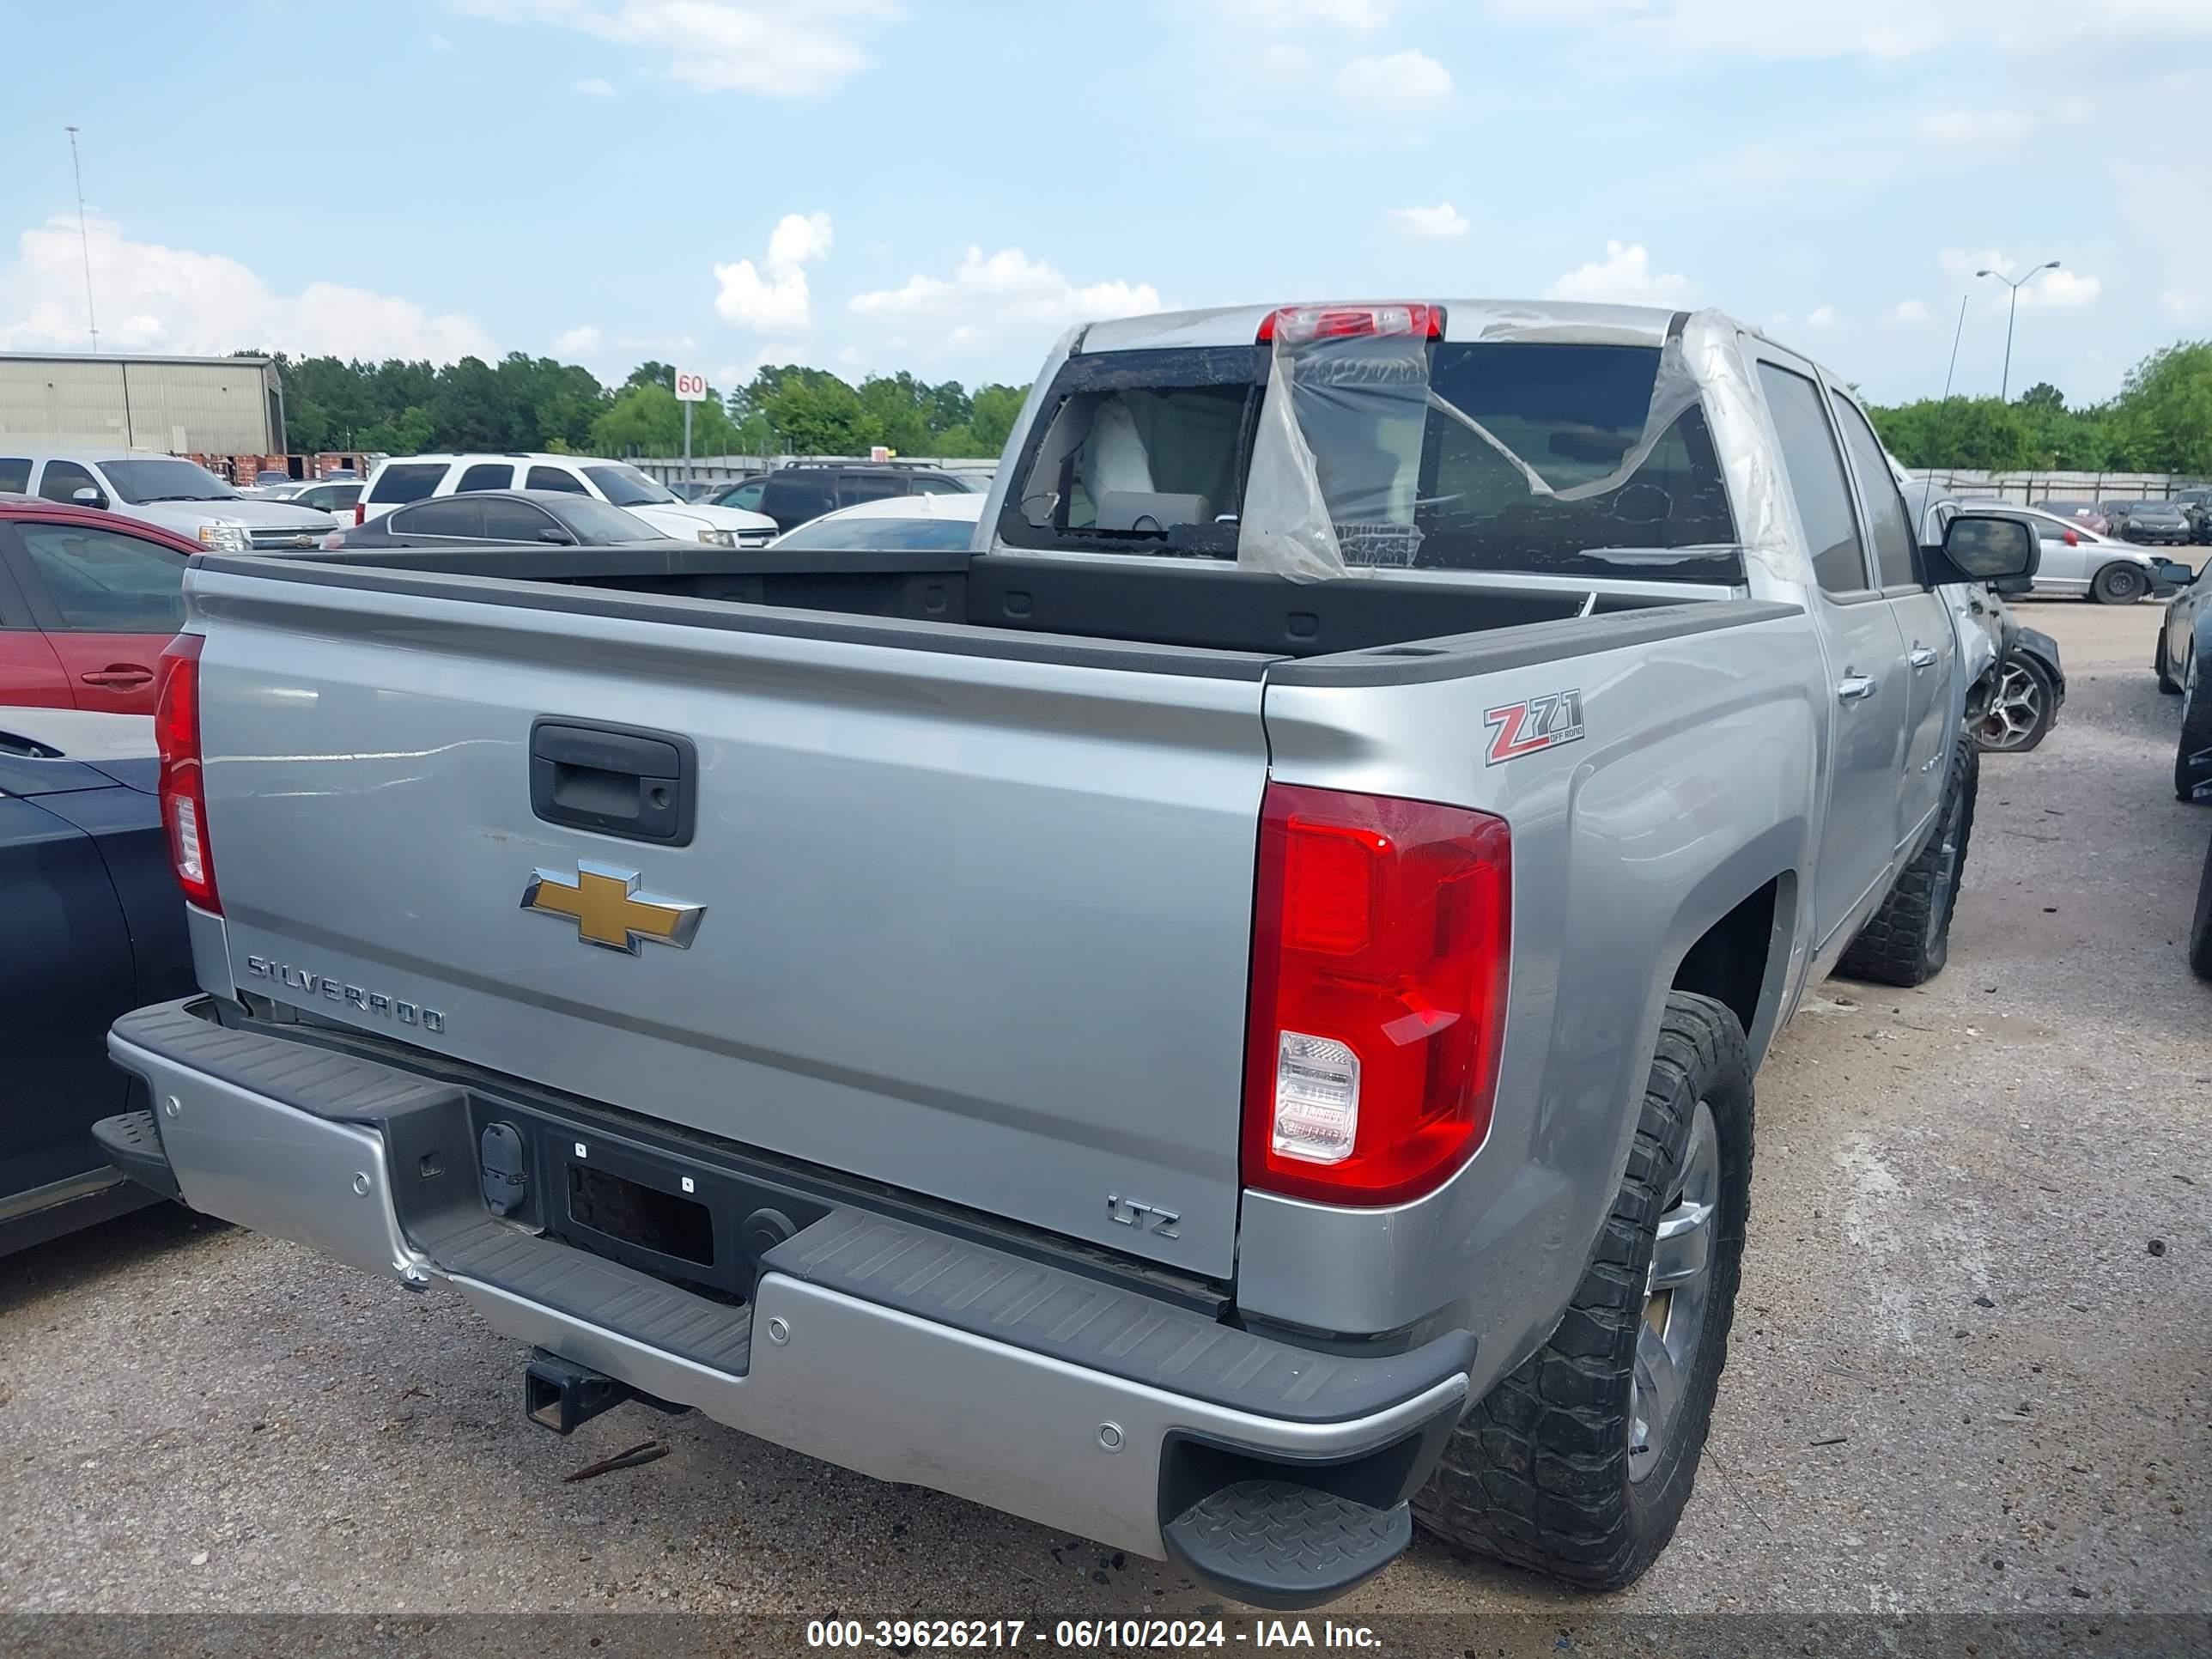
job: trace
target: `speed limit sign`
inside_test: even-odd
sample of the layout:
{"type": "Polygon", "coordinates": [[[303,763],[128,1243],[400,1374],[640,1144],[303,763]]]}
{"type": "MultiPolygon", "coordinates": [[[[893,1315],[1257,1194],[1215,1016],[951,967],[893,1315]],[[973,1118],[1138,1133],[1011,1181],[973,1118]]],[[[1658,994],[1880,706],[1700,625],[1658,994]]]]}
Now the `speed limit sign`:
{"type": "Polygon", "coordinates": [[[689,402],[703,401],[707,396],[707,384],[703,374],[679,370],[675,374],[675,395],[678,399],[689,402]]]}

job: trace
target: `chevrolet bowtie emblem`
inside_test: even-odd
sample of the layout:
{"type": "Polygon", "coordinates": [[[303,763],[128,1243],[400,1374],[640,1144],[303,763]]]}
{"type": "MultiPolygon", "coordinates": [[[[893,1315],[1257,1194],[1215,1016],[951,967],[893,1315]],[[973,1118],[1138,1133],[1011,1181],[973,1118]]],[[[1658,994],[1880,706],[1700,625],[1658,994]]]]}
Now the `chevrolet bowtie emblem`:
{"type": "Polygon", "coordinates": [[[580,940],[635,956],[645,939],[688,949],[707,907],[638,890],[639,872],[580,860],[574,879],[556,871],[537,868],[527,883],[521,902],[522,908],[574,921],[580,940]]]}

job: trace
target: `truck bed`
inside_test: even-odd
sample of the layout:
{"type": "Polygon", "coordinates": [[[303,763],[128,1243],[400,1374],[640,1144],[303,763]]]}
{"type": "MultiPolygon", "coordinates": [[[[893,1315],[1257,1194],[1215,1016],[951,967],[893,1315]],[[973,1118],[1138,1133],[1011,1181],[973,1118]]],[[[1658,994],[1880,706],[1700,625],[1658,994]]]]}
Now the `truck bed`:
{"type": "MultiPolygon", "coordinates": [[[[608,615],[662,616],[607,597],[623,593],[878,620],[1279,659],[1379,652],[1425,641],[1455,642],[1506,628],[1664,614],[1662,635],[1694,624],[1682,607],[1722,595],[1710,586],[1684,585],[1679,593],[1654,592],[1652,582],[1601,589],[1407,577],[1303,584],[1222,562],[1172,558],[1037,556],[948,551],[734,550],[672,542],[670,549],[503,547],[337,550],[326,558],[264,561],[208,556],[205,568],[293,580],[608,615]]],[[[1612,620],[1573,636],[1624,642],[1649,635],[1612,620]]],[[[968,634],[947,645],[992,655],[992,644],[968,634]]],[[[899,629],[896,639],[871,633],[876,641],[915,646],[915,634],[899,629]]],[[[769,618],[754,617],[726,625],[775,631],[769,618]]],[[[1231,672],[1230,663],[1192,664],[1185,672],[1231,672]]],[[[696,625],[715,625],[689,607],[681,615],[696,625]]],[[[1550,646],[1567,644],[1556,632],[1542,636],[1550,646]]]]}

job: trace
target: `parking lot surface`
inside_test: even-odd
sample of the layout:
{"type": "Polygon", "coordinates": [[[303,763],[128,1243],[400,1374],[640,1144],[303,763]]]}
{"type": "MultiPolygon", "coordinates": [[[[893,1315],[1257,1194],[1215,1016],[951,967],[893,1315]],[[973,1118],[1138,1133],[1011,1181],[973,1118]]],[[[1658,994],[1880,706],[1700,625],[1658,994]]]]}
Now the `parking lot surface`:
{"type": "MultiPolygon", "coordinates": [[[[1752,1234],[1729,1367],[1698,1492],[1670,1551],[1615,1607],[1659,1611],[2199,1611],[2212,1604],[2212,990],[2189,976],[2181,945],[2212,813],[2176,804],[2168,787],[2177,714],[2147,669],[2159,609],[2051,601],[2021,614],[2060,640],[2071,691],[2057,729],[2037,753],[1988,759],[1948,971],[1921,992],[1827,982],[1779,1041],[1761,1074],[1752,1234]]],[[[563,1442],[523,1420],[520,1350],[487,1334],[449,1291],[419,1297],[327,1265],[296,1247],[161,1209],[12,1258],[0,1274],[0,1609],[439,1611],[681,1608],[898,1617],[1191,1612],[1218,1601],[1174,1571],[926,1491],[887,1486],[689,1418],[623,1407],[563,1442]],[[584,1465],[659,1437],[671,1455],[640,1468],[567,1484],[584,1465]]],[[[1425,1541],[1344,1605],[1348,1613],[1567,1609],[1573,1598],[1425,1541]]]]}

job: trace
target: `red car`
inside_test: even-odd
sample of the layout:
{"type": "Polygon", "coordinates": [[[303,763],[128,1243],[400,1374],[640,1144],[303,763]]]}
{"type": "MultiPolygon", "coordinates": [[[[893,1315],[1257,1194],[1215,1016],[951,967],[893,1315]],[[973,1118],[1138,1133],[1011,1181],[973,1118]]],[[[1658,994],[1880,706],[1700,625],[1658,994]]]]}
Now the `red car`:
{"type": "Polygon", "coordinates": [[[103,511],[20,495],[0,495],[0,705],[35,706],[143,714],[154,713],[159,657],[183,620],[181,586],[187,560],[200,546],[155,526],[103,511]]]}

